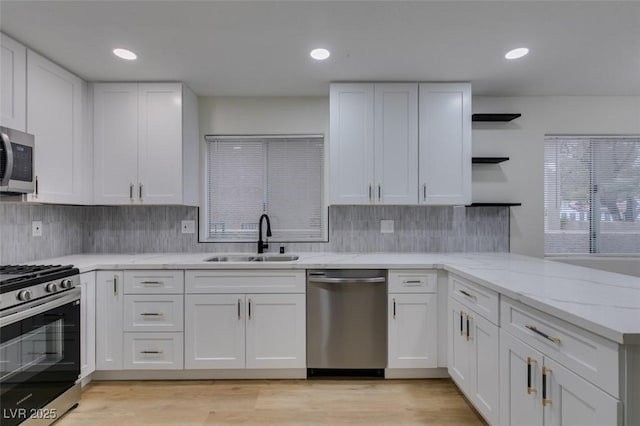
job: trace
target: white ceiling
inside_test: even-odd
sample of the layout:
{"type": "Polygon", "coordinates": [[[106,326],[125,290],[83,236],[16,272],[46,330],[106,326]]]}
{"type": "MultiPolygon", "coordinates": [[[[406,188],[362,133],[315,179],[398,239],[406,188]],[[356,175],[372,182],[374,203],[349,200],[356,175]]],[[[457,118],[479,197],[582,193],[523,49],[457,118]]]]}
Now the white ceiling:
{"type": "Polygon", "coordinates": [[[327,95],[329,81],[369,80],[472,81],[474,94],[491,95],[640,95],[640,2],[598,1],[477,1],[352,1],[198,1],[19,1],[1,0],[0,24],[3,31],[88,80],[184,80],[198,95],[267,96],[327,95]],[[136,62],[128,62],[115,58],[110,52],[115,47],[128,47],[140,55],[136,62]],[[504,59],[504,52],[518,46],[528,46],[532,53],[517,62],[504,59]],[[320,46],[329,48],[333,55],[325,62],[315,62],[307,55],[311,49],[320,46]]]}

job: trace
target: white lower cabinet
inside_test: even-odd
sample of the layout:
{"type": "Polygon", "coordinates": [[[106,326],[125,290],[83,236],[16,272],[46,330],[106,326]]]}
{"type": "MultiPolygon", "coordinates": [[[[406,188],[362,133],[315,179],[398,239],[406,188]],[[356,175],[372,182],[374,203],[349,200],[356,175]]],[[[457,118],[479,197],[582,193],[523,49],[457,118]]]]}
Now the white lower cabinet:
{"type": "Polygon", "coordinates": [[[170,333],[150,332],[146,333],[136,332],[124,333],[124,369],[183,369],[183,334],[178,332],[170,333]]]}
{"type": "Polygon", "coordinates": [[[96,368],[96,272],[88,272],[80,275],[81,299],[80,307],[81,315],[81,349],[80,358],[81,362],[80,375],[80,380],[91,374],[96,368]]]}
{"type": "Polygon", "coordinates": [[[499,418],[499,362],[499,327],[495,325],[472,310],[450,297],[449,302],[449,362],[448,367],[449,373],[458,386],[487,421],[491,424],[498,424],[499,418]]]}
{"type": "Polygon", "coordinates": [[[252,369],[306,368],[306,310],[304,294],[190,294],[185,296],[185,369],[207,369],[212,368],[231,369],[254,368],[252,369]]]}
{"type": "Polygon", "coordinates": [[[96,370],[122,370],[123,366],[123,309],[124,305],[123,284],[123,271],[97,271],[96,277],[96,370]]]}
{"type": "Polygon", "coordinates": [[[622,424],[621,405],[619,401],[539,351],[506,332],[501,330],[500,343],[500,362],[501,366],[500,391],[502,400],[500,412],[500,424],[505,425],[570,426],[617,426],[622,424]]]}
{"type": "Polygon", "coordinates": [[[437,368],[437,297],[436,293],[389,293],[388,323],[388,368],[437,368]]]}

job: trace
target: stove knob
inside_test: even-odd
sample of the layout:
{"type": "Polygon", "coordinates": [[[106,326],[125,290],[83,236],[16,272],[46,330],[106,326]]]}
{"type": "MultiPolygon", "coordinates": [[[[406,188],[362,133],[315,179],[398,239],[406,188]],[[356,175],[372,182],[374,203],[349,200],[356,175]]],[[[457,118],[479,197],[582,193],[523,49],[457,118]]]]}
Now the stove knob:
{"type": "Polygon", "coordinates": [[[48,283],[45,288],[46,292],[51,293],[53,293],[57,291],[58,289],[57,285],[54,283],[48,283]]]}
{"type": "Polygon", "coordinates": [[[17,299],[20,301],[27,301],[31,299],[31,291],[27,290],[22,290],[24,291],[20,291],[17,295],[17,299]]]}
{"type": "Polygon", "coordinates": [[[60,282],[60,285],[62,289],[67,289],[72,288],[73,284],[71,280],[67,279],[65,279],[60,282]]]}

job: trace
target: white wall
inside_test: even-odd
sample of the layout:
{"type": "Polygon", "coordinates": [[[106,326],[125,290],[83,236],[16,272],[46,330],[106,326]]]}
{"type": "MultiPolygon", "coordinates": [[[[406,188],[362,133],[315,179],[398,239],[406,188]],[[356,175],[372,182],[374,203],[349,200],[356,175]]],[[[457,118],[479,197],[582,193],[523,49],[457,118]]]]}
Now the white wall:
{"type": "Polygon", "coordinates": [[[510,161],[496,165],[476,165],[473,169],[473,202],[503,201],[522,202],[522,206],[511,208],[511,252],[540,257],[544,254],[543,209],[543,149],[545,134],[580,134],[584,135],[603,134],[640,134],[640,97],[473,97],[473,113],[521,113],[522,117],[505,124],[475,123],[473,127],[473,156],[509,156],[510,161]]]}

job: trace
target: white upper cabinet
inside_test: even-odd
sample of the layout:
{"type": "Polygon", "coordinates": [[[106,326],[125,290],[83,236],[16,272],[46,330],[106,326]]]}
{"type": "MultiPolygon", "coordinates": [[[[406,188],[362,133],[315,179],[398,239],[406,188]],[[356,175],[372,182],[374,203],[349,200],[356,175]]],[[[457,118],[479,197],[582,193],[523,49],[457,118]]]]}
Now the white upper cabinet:
{"type": "Polygon", "coordinates": [[[198,159],[197,98],[187,87],[179,83],[100,83],[94,85],[94,203],[99,204],[176,204],[197,205],[199,183],[197,179],[198,159]]]}
{"type": "Polygon", "coordinates": [[[330,93],[330,196],[332,204],[368,204],[373,201],[374,169],[374,137],[373,133],[374,107],[374,85],[359,83],[351,84],[331,84],[330,93]]]}
{"type": "Polygon", "coordinates": [[[424,83],[419,85],[419,178],[420,190],[419,199],[422,204],[441,205],[451,205],[470,204],[471,197],[471,85],[467,83],[424,83]]]}
{"type": "Polygon", "coordinates": [[[375,143],[375,164],[374,168],[375,180],[375,202],[385,204],[415,204],[417,200],[416,184],[418,175],[418,161],[416,153],[418,148],[418,84],[410,84],[390,83],[388,84],[376,84],[374,97],[375,123],[374,139],[375,143]]]}
{"type": "Polygon", "coordinates": [[[22,131],[26,131],[26,47],[0,32],[0,125],[22,131]]]}
{"type": "Polygon", "coordinates": [[[469,83],[337,83],[330,86],[330,192],[331,204],[437,204],[444,205],[467,204],[471,201],[471,87],[469,83]]]}
{"type": "Polygon", "coordinates": [[[122,83],[103,83],[94,85],[94,202],[98,204],[121,204],[132,203],[137,199],[133,196],[137,186],[138,154],[138,90],[136,84],[122,83]]]}
{"type": "Polygon", "coordinates": [[[35,135],[36,150],[35,161],[36,191],[29,195],[29,201],[78,204],[84,204],[91,190],[87,159],[88,141],[84,133],[83,114],[86,103],[86,86],[83,80],[41,56],[29,50],[27,54],[27,132],[35,135]]]}

